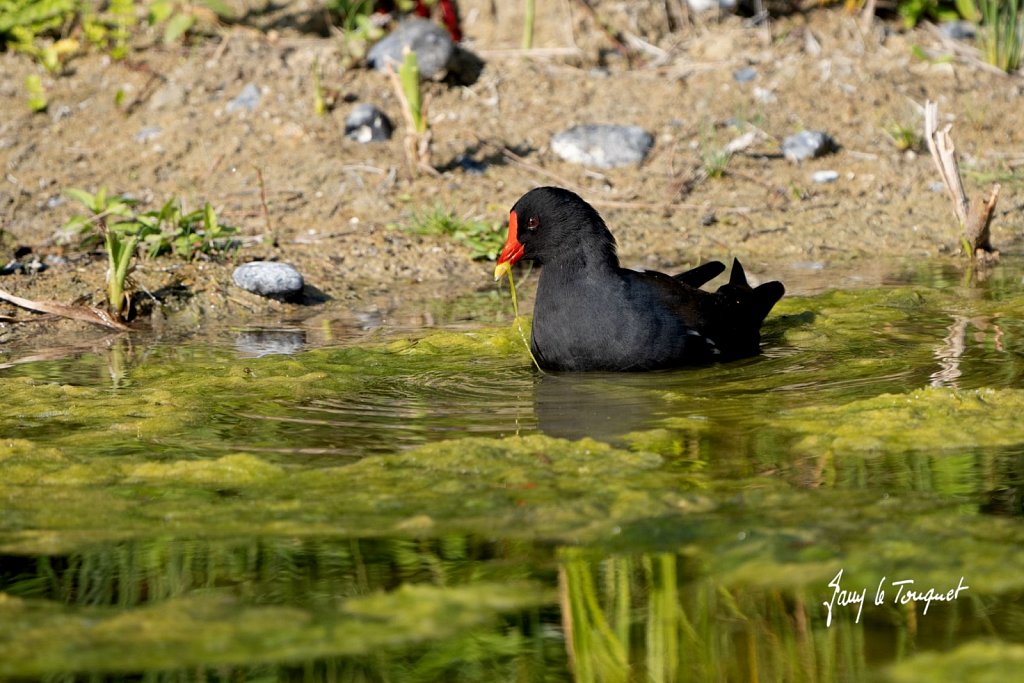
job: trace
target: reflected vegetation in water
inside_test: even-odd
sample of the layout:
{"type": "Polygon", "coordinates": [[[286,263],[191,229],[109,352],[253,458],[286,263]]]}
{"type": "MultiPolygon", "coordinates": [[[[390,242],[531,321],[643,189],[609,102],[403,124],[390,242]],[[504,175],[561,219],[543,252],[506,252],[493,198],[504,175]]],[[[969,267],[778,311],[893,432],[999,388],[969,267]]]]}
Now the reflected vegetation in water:
{"type": "Polygon", "coordinates": [[[180,679],[320,679],[368,681],[976,680],[1011,680],[1024,659],[1024,431],[1018,419],[1024,405],[1024,300],[1018,272],[998,272],[969,288],[954,273],[927,271],[901,275],[888,287],[786,298],[766,325],[764,356],[722,366],[633,375],[536,375],[514,328],[435,332],[420,337],[324,349],[264,356],[274,346],[260,336],[243,355],[226,346],[121,344],[72,358],[17,364],[0,371],[7,409],[0,416],[0,678],[74,679],[94,675],[180,679]],[[927,601],[959,586],[955,600],[927,601]]]}

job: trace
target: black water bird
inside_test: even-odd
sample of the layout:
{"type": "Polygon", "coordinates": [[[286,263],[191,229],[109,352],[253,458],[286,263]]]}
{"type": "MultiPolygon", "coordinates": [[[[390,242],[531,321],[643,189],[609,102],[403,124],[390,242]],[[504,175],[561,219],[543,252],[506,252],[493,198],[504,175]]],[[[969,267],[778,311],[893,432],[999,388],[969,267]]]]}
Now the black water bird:
{"type": "Polygon", "coordinates": [[[653,271],[636,271],[619,267],[615,240],[598,212],[574,192],[555,187],[541,187],[530,191],[517,201],[510,213],[508,237],[497,263],[496,280],[522,258],[542,266],[534,310],[531,349],[539,365],[546,370],[575,371],[640,371],[729,360],[760,353],[760,328],[766,316],[784,293],[784,286],[775,280],[752,289],[738,260],[734,260],[728,283],[711,292],[699,288],[725,270],[723,263],[712,261],[675,276],[653,271]]]}

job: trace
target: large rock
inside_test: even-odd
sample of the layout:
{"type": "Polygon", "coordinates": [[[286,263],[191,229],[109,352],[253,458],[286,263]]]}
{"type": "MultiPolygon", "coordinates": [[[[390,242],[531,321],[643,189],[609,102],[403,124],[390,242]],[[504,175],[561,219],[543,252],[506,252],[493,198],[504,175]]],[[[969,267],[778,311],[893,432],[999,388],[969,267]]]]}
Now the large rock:
{"type": "Polygon", "coordinates": [[[551,140],[551,150],[564,160],[588,166],[610,168],[639,163],[645,158],[653,144],[653,137],[641,127],[604,124],[598,125],[578,125],[557,134],[551,140]]]}
{"type": "Polygon", "coordinates": [[[448,33],[441,27],[426,19],[412,17],[402,21],[397,28],[374,45],[368,52],[367,59],[370,66],[379,71],[386,71],[393,63],[396,69],[404,61],[403,50],[407,47],[416,54],[421,77],[425,79],[442,79],[446,74],[455,49],[454,43],[448,33]]]}
{"type": "Polygon", "coordinates": [[[233,274],[233,280],[237,286],[250,292],[269,297],[287,300],[291,300],[301,297],[304,285],[304,281],[300,272],[289,264],[267,261],[254,261],[238,267],[233,274]]]}

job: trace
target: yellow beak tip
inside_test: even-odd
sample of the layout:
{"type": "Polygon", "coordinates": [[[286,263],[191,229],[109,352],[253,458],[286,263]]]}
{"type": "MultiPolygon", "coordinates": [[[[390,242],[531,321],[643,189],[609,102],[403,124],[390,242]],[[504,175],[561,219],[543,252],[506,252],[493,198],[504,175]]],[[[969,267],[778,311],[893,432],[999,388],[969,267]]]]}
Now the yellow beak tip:
{"type": "Polygon", "coordinates": [[[494,271],[494,279],[498,280],[509,273],[511,269],[511,263],[507,261],[502,263],[497,264],[494,271]]]}

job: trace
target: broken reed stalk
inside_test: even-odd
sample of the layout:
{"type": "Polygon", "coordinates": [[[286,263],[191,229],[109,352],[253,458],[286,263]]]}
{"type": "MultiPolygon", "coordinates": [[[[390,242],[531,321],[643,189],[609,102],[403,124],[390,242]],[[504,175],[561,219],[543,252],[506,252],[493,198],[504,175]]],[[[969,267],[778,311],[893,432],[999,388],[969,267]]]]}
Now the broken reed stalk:
{"type": "Polygon", "coordinates": [[[414,169],[418,169],[434,175],[439,175],[430,163],[431,149],[431,134],[427,120],[428,98],[423,98],[420,83],[420,75],[416,54],[406,47],[403,53],[403,62],[396,71],[393,65],[388,71],[393,87],[402,106],[402,111],[406,126],[404,145],[409,176],[414,177],[414,169]]]}
{"type": "Polygon", "coordinates": [[[998,258],[998,252],[993,249],[990,238],[990,226],[995,207],[1001,188],[1000,183],[994,183],[987,198],[973,206],[966,194],[959,168],[954,144],[950,132],[952,125],[948,125],[942,130],[938,129],[938,110],[936,102],[927,101],[925,107],[925,139],[941,178],[953,202],[954,210],[963,232],[962,241],[967,254],[981,261],[990,261],[998,258]]]}

